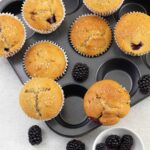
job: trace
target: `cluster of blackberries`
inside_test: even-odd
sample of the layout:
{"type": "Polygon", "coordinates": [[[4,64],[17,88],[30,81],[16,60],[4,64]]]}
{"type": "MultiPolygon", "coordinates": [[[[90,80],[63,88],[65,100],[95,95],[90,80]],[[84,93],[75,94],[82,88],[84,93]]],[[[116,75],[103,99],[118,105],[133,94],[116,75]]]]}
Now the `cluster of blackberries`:
{"type": "Polygon", "coordinates": [[[131,148],[133,145],[133,140],[132,136],[128,135],[124,135],[122,138],[117,135],[111,135],[106,139],[105,143],[101,143],[96,146],[96,150],[113,150],[111,149],[116,150],[131,150],[131,148]]]}

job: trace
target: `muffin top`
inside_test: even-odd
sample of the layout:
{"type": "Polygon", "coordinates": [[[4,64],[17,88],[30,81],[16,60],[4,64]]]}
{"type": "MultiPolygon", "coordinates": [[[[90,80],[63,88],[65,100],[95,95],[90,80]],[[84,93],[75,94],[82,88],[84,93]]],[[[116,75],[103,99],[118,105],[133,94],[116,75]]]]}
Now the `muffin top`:
{"type": "Polygon", "coordinates": [[[97,82],[91,86],[85,95],[84,100],[84,108],[87,115],[89,117],[95,120],[98,120],[101,124],[106,125],[113,125],[120,121],[119,120],[127,115],[130,109],[130,98],[129,94],[126,89],[121,86],[120,84],[115,81],[111,80],[104,80],[97,82]]]}
{"type": "Polygon", "coordinates": [[[84,2],[88,8],[96,12],[102,13],[106,14],[105,13],[113,12],[118,9],[123,2],[123,0],[84,0],[84,2]]]}
{"type": "Polygon", "coordinates": [[[60,0],[26,0],[23,6],[23,15],[28,24],[33,28],[37,30],[43,31],[48,31],[53,29],[57,26],[56,25],[60,24],[63,20],[65,16],[65,10],[62,1],[60,0]]]}
{"type": "Polygon", "coordinates": [[[121,50],[122,50],[126,53],[132,55],[139,56],[148,52],[150,52],[150,41],[149,43],[150,35],[150,17],[147,15],[143,13],[137,12],[132,12],[134,13],[129,13],[122,16],[120,20],[117,24],[115,30],[115,38],[117,43],[121,50]]]}
{"type": "Polygon", "coordinates": [[[67,59],[62,49],[56,45],[52,43],[47,41],[42,41],[44,42],[40,42],[30,47],[27,51],[24,58],[24,66],[27,74],[31,77],[47,77],[53,79],[57,79],[62,76],[66,69],[67,65],[67,59]]]}
{"type": "Polygon", "coordinates": [[[11,15],[7,14],[0,14],[0,56],[3,56],[8,57],[14,54],[19,50],[20,50],[23,44],[24,44],[25,38],[25,30],[23,24],[15,17],[11,15]]]}
{"type": "Polygon", "coordinates": [[[29,117],[39,120],[46,120],[51,119],[57,116],[59,112],[60,112],[63,105],[64,101],[63,93],[60,87],[56,82],[51,79],[45,78],[32,78],[34,79],[30,80],[25,84],[20,93],[20,104],[23,110],[29,117]]]}
{"type": "Polygon", "coordinates": [[[72,44],[76,51],[78,51],[80,54],[88,56],[96,56],[101,54],[105,52],[108,48],[111,42],[112,37],[112,33],[110,28],[108,24],[101,18],[97,16],[92,15],[88,15],[86,16],[82,16],[77,19],[73,24],[71,28],[70,39],[72,44]]]}

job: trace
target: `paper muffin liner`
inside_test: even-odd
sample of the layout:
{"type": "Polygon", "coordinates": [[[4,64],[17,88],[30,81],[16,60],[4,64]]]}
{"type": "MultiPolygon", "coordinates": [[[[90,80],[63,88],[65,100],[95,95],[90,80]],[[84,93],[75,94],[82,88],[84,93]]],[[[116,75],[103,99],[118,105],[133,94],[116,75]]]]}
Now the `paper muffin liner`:
{"type": "Polygon", "coordinates": [[[28,73],[28,69],[27,71],[25,63],[27,52],[28,54],[28,50],[29,52],[31,48],[36,45],[40,43],[49,43],[54,45],[58,47],[63,53],[65,58],[66,64],[65,68],[61,75],[55,79],[53,80],[57,81],[63,77],[67,71],[68,65],[69,64],[68,57],[64,49],[59,46],[59,45],[52,41],[46,40],[43,40],[36,42],[29,46],[25,53],[24,52],[23,61],[23,67],[25,71],[29,78],[34,78],[28,73]]]}
{"type": "Polygon", "coordinates": [[[99,56],[103,54],[108,51],[112,43],[113,35],[112,35],[110,43],[109,43],[107,48],[103,51],[100,53],[96,55],[91,56],[87,54],[85,54],[79,51],[74,45],[71,39],[71,35],[72,29],[74,25],[81,17],[92,16],[96,16],[103,20],[109,27],[111,30],[111,35],[113,33],[111,28],[109,24],[104,18],[99,16],[95,14],[84,14],[80,16],[74,20],[70,28],[69,33],[69,41],[74,50],[79,54],[85,57],[92,58],[98,57],[99,56]]]}
{"type": "MultiPolygon", "coordinates": [[[[114,30],[114,38],[117,45],[120,50],[124,53],[131,56],[137,56],[135,57],[140,56],[142,56],[146,54],[150,53],[150,51],[144,52],[139,53],[137,54],[133,52],[128,52],[121,47],[117,40],[116,35],[116,30],[118,26],[119,21],[120,23],[121,17],[118,22],[117,22],[115,27],[114,30]]],[[[142,12],[134,11],[132,12],[126,13],[125,15],[129,14],[138,13],[142,13],[142,12]]],[[[143,14],[144,14],[145,13],[143,13],[143,14]]]]}
{"type": "MultiPolygon", "coordinates": [[[[16,48],[16,50],[12,52],[8,52],[8,53],[2,56],[3,57],[7,58],[10,57],[14,56],[15,54],[19,52],[25,43],[27,35],[25,27],[22,21],[17,17],[10,13],[0,13],[0,16],[9,16],[13,18],[19,22],[20,22],[20,23],[22,26],[24,30],[24,38],[21,45],[20,44],[20,48],[19,46],[17,50],[16,48]]],[[[10,32],[10,34],[11,34],[11,33],[10,32]]]]}
{"type": "MultiPolygon", "coordinates": [[[[28,116],[30,118],[41,121],[49,121],[55,118],[59,115],[63,108],[65,103],[65,99],[64,92],[61,85],[57,82],[55,80],[53,81],[57,84],[61,91],[62,97],[62,104],[60,108],[60,109],[56,115],[47,119],[44,119],[40,118],[42,119],[37,119],[33,118],[27,114],[25,112],[26,116],[28,116]]],[[[36,78],[38,79],[38,77],[37,77],[30,79],[24,83],[23,87],[30,81],[36,78]]],[[[39,79],[40,79],[40,78],[39,77],[39,79]]],[[[53,79],[52,78],[52,80],[53,80],[53,79]]]]}
{"type": "Polygon", "coordinates": [[[20,14],[22,14],[22,18],[23,18],[27,26],[34,31],[40,34],[49,34],[57,30],[57,28],[59,28],[64,20],[66,15],[66,11],[64,3],[62,0],[60,0],[61,3],[63,8],[63,12],[64,12],[62,20],[56,24],[55,25],[54,27],[50,29],[45,31],[46,30],[41,30],[37,29],[30,25],[30,23],[28,23],[28,22],[25,18],[24,13],[23,9],[24,11],[24,6],[27,0],[25,0],[23,4],[21,9],[22,13],[20,14]]]}
{"type": "Polygon", "coordinates": [[[96,11],[88,6],[86,2],[84,1],[86,0],[83,0],[84,5],[92,12],[95,14],[102,16],[109,16],[116,12],[122,5],[124,2],[124,0],[121,0],[123,1],[119,4],[121,5],[118,5],[118,7],[111,10],[112,11],[108,10],[108,12],[100,12],[96,11]]]}

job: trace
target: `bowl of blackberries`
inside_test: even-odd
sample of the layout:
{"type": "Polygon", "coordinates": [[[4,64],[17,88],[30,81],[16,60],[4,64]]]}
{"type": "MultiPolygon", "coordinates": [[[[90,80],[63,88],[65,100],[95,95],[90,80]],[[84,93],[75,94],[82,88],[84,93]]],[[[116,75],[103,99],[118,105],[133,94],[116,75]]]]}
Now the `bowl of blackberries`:
{"type": "Polygon", "coordinates": [[[143,143],[141,139],[138,134],[137,135],[134,131],[124,128],[112,128],[104,131],[99,134],[94,143],[93,146],[92,150],[145,150],[144,144],[143,143]]]}

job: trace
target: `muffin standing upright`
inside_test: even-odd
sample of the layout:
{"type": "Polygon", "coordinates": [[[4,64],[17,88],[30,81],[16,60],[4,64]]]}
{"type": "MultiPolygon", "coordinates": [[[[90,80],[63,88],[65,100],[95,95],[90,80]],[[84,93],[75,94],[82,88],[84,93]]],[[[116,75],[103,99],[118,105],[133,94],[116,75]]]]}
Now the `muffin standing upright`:
{"type": "Polygon", "coordinates": [[[51,33],[52,32],[56,30],[61,24],[65,17],[65,8],[63,3],[62,0],[26,0],[25,1],[22,8],[22,14],[25,21],[30,28],[36,32],[43,34],[51,33]]]}
{"type": "Polygon", "coordinates": [[[136,56],[140,56],[150,52],[150,41],[149,43],[150,35],[150,17],[146,14],[138,12],[131,12],[133,13],[128,13],[122,16],[117,24],[115,28],[115,40],[119,48],[125,53],[129,55],[136,56]]]}
{"type": "Polygon", "coordinates": [[[99,15],[106,16],[110,15],[117,11],[121,6],[123,4],[124,0],[83,0],[84,3],[88,9],[94,13],[99,15]]]}
{"type": "Polygon", "coordinates": [[[70,41],[75,50],[79,53],[84,56],[91,57],[97,56],[103,54],[109,48],[112,38],[112,34],[111,30],[109,26],[105,20],[95,15],[83,15],[85,16],[81,16],[77,19],[75,21],[71,27],[70,36],[70,41]]]}
{"type": "Polygon", "coordinates": [[[34,79],[30,80],[25,84],[20,93],[20,105],[23,110],[29,117],[39,120],[50,120],[58,115],[62,108],[64,103],[64,97],[63,92],[60,86],[56,82],[51,79],[45,78],[32,78],[34,79]]]}
{"type": "Polygon", "coordinates": [[[26,37],[26,33],[25,28],[23,24],[18,18],[11,14],[5,13],[1,13],[0,16],[0,56],[6,57],[10,57],[17,53],[19,51],[20,51],[25,42],[26,37]]]}
{"type": "Polygon", "coordinates": [[[38,42],[29,47],[25,54],[24,59],[24,67],[26,72],[29,76],[30,77],[45,77],[50,78],[56,80],[63,76],[65,74],[68,64],[68,59],[66,55],[64,50],[54,43],[49,41],[42,41],[38,42]]]}

